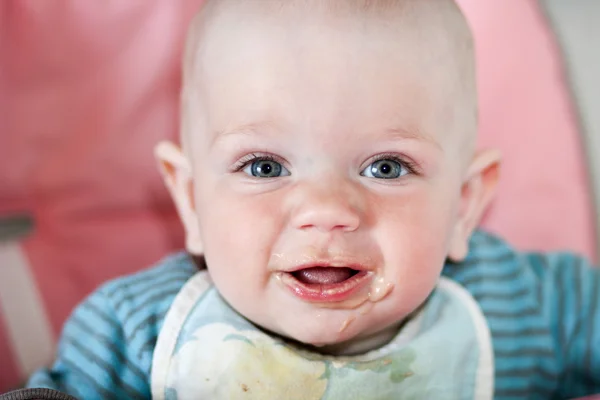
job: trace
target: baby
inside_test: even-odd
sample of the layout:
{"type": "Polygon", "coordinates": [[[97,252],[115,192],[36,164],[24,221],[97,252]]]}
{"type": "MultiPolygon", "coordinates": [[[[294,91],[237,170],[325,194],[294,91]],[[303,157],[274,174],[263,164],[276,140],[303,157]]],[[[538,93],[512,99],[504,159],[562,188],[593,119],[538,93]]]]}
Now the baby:
{"type": "Polygon", "coordinates": [[[450,0],[208,0],[191,26],[185,54],[182,99],[181,149],[170,143],[160,143],[156,152],[164,177],[185,227],[188,251],[168,257],[152,269],[107,283],[81,304],[65,326],[56,364],[33,375],[28,386],[53,388],[86,400],[95,399],[492,399],[570,398],[600,392],[600,275],[580,259],[566,254],[519,254],[499,238],[474,230],[492,198],[498,178],[499,154],[492,150],[476,152],[477,106],[472,35],[457,6],[450,0]],[[188,254],[200,256],[200,269],[188,254]]]}

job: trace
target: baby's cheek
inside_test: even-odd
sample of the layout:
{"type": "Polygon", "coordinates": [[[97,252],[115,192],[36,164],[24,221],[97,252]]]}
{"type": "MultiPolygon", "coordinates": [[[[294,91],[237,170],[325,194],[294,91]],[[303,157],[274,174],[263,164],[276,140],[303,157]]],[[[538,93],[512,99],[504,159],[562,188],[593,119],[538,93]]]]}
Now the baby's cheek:
{"type": "Polygon", "coordinates": [[[430,290],[429,286],[434,285],[446,258],[446,252],[450,229],[451,218],[448,205],[442,205],[431,197],[430,193],[424,192],[413,192],[413,197],[404,201],[400,207],[393,204],[382,208],[382,212],[378,217],[378,227],[377,231],[378,241],[382,248],[387,266],[391,269],[390,273],[399,282],[411,282],[411,290],[430,290]]]}
{"type": "Polygon", "coordinates": [[[225,293],[232,292],[232,295],[239,296],[257,289],[265,279],[270,252],[277,232],[276,223],[278,208],[270,203],[256,197],[240,197],[230,194],[215,197],[210,208],[205,210],[201,216],[201,227],[207,263],[214,281],[218,286],[222,285],[233,286],[232,289],[218,287],[225,293]]]}

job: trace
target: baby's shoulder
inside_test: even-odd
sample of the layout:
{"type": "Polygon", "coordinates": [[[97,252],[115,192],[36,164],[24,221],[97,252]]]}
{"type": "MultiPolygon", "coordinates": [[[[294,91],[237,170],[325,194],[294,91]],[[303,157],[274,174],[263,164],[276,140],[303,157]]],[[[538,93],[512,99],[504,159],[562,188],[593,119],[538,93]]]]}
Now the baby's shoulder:
{"type": "Polygon", "coordinates": [[[490,290],[494,288],[510,287],[514,289],[518,287],[531,289],[542,284],[554,284],[565,275],[577,274],[582,270],[591,270],[589,262],[584,258],[568,252],[520,252],[504,240],[492,234],[481,231],[477,231],[471,238],[469,253],[465,260],[459,263],[448,262],[444,268],[443,275],[466,287],[470,291],[480,292],[485,289],[490,290]]]}
{"type": "Polygon", "coordinates": [[[541,324],[546,325],[563,317],[556,313],[556,305],[579,304],[591,309],[595,307],[594,294],[600,287],[600,269],[592,268],[585,258],[566,252],[539,253],[531,252],[520,252],[503,240],[491,234],[479,231],[471,239],[469,255],[462,263],[448,263],[444,268],[443,275],[464,287],[477,302],[492,325],[504,326],[506,321],[521,322],[529,324],[537,318],[541,324]]]}
{"type": "Polygon", "coordinates": [[[102,285],[91,297],[98,296],[105,302],[109,303],[110,307],[121,321],[126,322],[139,314],[152,315],[162,312],[169,307],[173,299],[183,286],[198,270],[188,254],[184,252],[179,252],[165,257],[154,265],[141,271],[114,279],[102,285]]]}
{"type": "Polygon", "coordinates": [[[561,398],[573,398],[595,392],[598,385],[587,372],[598,368],[598,360],[593,351],[600,335],[600,269],[593,268],[586,259],[567,252],[540,253],[520,252],[498,237],[478,231],[472,238],[469,256],[462,263],[448,263],[444,269],[444,275],[463,286],[477,302],[489,328],[494,348],[494,358],[497,371],[495,385],[498,393],[509,392],[514,393],[516,388],[527,387],[534,381],[549,382],[539,390],[549,394],[543,398],[551,397],[554,392],[561,398]]]}
{"type": "Polygon", "coordinates": [[[164,318],[174,299],[184,285],[198,270],[188,253],[178,252],[164,258],[153,266],[132,274],[111,280],[102,285],[90,295],[75,309],[71,319],[87,321],[92,327],[107,324],[113,326],[112,331],[119,331],[126,343],[130,344],[139,340],[146,340],[157,335],[164,322],[164,318]]]}
{"type": "Polygon", "coordinates": [[[182,252],[166,257],[155,265],[139,272],[112,280],[102,285],[77,306],[64,326],[60,346],[63,355],[84,364],[92,360],[94,364],[110,365],[127,370],[143,381],[148,377],[155,344],[166,315],[174,299],[188,280],[197,272],[197,268],[188,255],[182,252]]]}

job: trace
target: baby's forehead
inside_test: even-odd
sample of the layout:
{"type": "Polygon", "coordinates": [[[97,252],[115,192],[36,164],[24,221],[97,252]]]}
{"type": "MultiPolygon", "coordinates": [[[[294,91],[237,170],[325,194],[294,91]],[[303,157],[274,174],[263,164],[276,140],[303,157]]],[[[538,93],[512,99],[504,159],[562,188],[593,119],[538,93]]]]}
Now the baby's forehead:
{"type": "MultiPolygon", "coordinates": [[[[436,96],[457,103],[467,100],[466,109],[474,109],[474,74],[472,66],[472,45],[469,31],[460,13],[451,1],[441,0],[352,1],[314,0],[263,0],[259,1],[209,0],[192,25],[186,51],[186,63],[184,67],[184,84],[188,91],[196,92],[204,87],[207,102],[217,103],[215,98],[228,104],[228,112],[237,102],[242,109],[254,101],[247,95],[261,96],[252,90],[265,90],[278,86],[290,89],[284,76],[296,73],[298,64],[314,64],[310,74],[296,79],[300,89],[289,91],[296,93],[316,82],[339,82],[339,75],[350,75],[349,68],[343,63],[353,59],[361,64],[365,74],[354,74],[356,86],[363,84],[374,86],[381,84],[380,96],[392,96],[403,101],[412,100],[412,104],[394,104],[399,109],[419,103],[416,92],[394,86],[393,82],[410,81],[412,87],[429,84],[428,90],[437,92],[436,96]],[[329,68],[331,63],[338,63],[337,68],[329,68]]],[[[232,114],[224,114],[222,120],[230,119],[232,114]]],[[[211,111],[223,111],[218,107],[211,107],[211,111]]],[[[282,99],[275,97],[276,104],[282,99]]]]}
{"type": "MultiPolygon", "coordinates": [[[[468,47],[472,45],[470,31],[459,9],[452,0],[262,0],[258,1],[220,0],[207,0],[190,26],[186,51],[189,61],[195,61],[199,49],[209,47],[215,40],[227,46],[218,49],[222,53],[238,44],[231,39],[247,32],[261,31],[272,34],[277,33],[284,37],[291,36],[299,31],[319,33],[323,35],[337,34],[339,40],[346,40],[371,34],[379,34],[381,39],[386,32],[391,40],[412,42],[432,48],[428,53],[442,52],[447,53],[460,47],[468,47]]],[[[319,35],[314,35],[316,41],[319,35]]]]}
{"type": "Polygon", "coordinates": [[[380,66],[401,61],[404,68],[412,67],[420,69],[428,74],[432,81],[442,78],[456,82],[464,82],[471,79],[472,44],[470,32],[460,12],[451,0],[270,0],[250,1],[228,0],[208,0],[190,28],[184,66],[184,83],[192,82],[197,84],[203,73],[209,70],[228,71],[227,65],[220,65],[224,60],[234,64],[242,62],[237,56],[246,55],[251,59],[292,55],[307,53],[305,58],[308,63],[317,49],[335,55],[337,50],[343,47],[356,58],[381,55],[380,66]],[[377,49],[385,52],[376,54],[377,49]]]}

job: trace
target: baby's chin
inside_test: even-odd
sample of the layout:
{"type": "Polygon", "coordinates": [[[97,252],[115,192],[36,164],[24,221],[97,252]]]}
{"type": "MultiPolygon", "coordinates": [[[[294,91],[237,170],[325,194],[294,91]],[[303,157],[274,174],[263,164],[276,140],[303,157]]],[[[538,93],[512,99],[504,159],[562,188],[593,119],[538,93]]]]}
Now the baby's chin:
{"type": "Polygon", "coordinates": [[[297,338],[295,340],[299,345],[311,351],[323,354],[342,356],[350,356],[362,354],[381,347],[385,345],[395,338],[399,330],[400,322],[390,327],[385,328],[376,332],[363,331],[349,332],[342,334],[334,334],[332,335],[322,332],[303,339],[297,338]]]}
{"type": "Polygon", "coordinates": [[[285,326],[278,326],[275,332],[282,337],[308,349],[319,353],[337,355],[351,355],[364,353],[386,344],[394,338],[398,333],[400,322],[391,325],[383,326],[379,324],[374,324],[366,318],[361,320],[352,314],[340,313],[342,315],[325,317],[322,321],[315,319],[308,321],[288,321],[292,324],[285,326]]]}
{"type": "Polygon", "coordinates": [[[352,339],[363,332],[351,326],[351,322],[345,323],[348,317],[336,318],[329,317],[303,318],[296,313],[295,315],[287,315],[271,321],[259,321],[248,318],[256,326],[264,331],[268,334],[278,336],[287,341],[308,347],[321,348],[325,346],[339,344],[352,339]]]}
{"type": "Polygon", "coordinates": [[[355,332],[347,330],[343,332],[339,332],[339,329],[327,329],[319,328],[321,329],[309,330],[303,329],[302,331],[292,335],[289,334],[284,336],[297,342],[309,347],[313,347],[320,352],[322,350],[327,347],[340,345],[361,336],[361,332],[355,332]]]}

